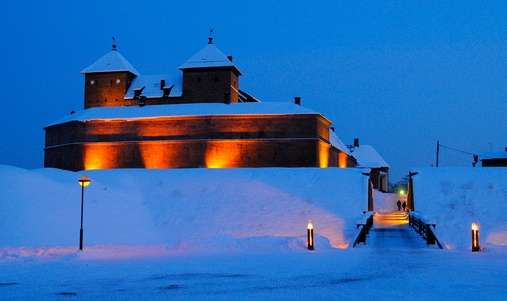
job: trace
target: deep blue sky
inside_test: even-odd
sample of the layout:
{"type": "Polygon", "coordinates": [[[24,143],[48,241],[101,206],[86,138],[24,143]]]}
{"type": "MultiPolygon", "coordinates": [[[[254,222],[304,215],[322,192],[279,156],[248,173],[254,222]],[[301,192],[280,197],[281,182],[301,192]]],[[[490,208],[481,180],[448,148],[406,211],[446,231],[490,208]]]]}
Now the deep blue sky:
{"type": "MultiPolygon", "coordinates": [[[[348,3],[336,1],[126,1],[8,1],[0,23],[2,42],[0,49],[3,69],[0,78],[2,95],[1,124],[4,134],[0,148],[0,163],[32,168],[42,167],[44,137],[43,126],[82,106],[83,80],[79,71],[109,50],[111,35],[118,37],[120,50],[141,73],[174,73],[176,67],[205,45],[209,27],[215,28],[217,45],[227,54],[232,54],[244,74],[240,86],[267,101],[289,101],[296,95],[303,96],[303,105],[320,111],[333,121],[340,137],[348,144],[356,135],[364,143],[373,144],[392,166],[396,179],[413,167],[431,165],[434,159],[434,144],[437,139],[448,145],[474,152],[501,150],[507,143],[507,1],[352,1],[348,3]]],[[[442,165],[469,165],[470,157],[443,150],[442,165]]]]}

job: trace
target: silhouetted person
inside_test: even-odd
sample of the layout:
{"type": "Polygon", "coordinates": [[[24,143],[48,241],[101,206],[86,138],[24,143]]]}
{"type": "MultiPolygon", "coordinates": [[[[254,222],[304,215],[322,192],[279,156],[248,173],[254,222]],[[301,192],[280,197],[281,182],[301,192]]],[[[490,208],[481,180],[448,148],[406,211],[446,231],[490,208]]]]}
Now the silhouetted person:
{"type": "Polygon", "coordinates": [[[398,210],[399,212],[401,209],[402,204],[400,200],[398,200],[396,204],[397,204],[398,210]]]}
{"type": "Polygon", "coordinates": [[[407,211],[406,210],[407,205],[405,201],[402,203],[402,204],[403,211],[407,211]]]}

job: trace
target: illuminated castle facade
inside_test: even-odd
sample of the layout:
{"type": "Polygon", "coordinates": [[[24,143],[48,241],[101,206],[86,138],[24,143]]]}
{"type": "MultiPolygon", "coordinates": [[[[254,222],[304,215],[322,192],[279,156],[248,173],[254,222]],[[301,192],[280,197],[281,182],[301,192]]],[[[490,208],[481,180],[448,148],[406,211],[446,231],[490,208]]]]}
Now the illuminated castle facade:
{"type": "Polygon", "coordinates": [[[239,167],[348,167],[356,166],[356,161],[347,148],[336,136],[329,120],[321,114],[301,106],[301,99],[296,97],[293,102],[264,102],[240,89],[240,70],[233,62],[232,57],[224,55],[215,45],[210,37],[207,45],[181,66],[177,76],[157,75],[142,75],[123,57],[113,44],[113,49],[84,70],[84,110],[69,115],[57,122],[45,127],[44,166],[70,170],[125,168],[182,168],[201,167],[216,168],[239,167]]]}

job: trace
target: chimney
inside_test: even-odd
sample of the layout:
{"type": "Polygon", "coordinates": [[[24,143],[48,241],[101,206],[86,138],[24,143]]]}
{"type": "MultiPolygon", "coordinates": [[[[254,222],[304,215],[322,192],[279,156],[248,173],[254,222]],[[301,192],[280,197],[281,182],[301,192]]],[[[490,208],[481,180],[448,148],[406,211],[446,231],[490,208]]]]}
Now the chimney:
{"type": "Polygon", "coordinates": [[[335,132],[335,127],[331,126],[333,127],[330,127],[330,130],[334,132],[335,132]]]}
{"type": "Polygon", "coordinates": [[[301,97],[297,96],[295,97],[294,98],[294,103],[297,105],[301,105],[301,97]]]}
{"type": "Polygon", "coordinates": [[[504,149],[507,153],[507,147],[506,147],[504,149]]]}
{"type": "Polygon", "coordinates": [[[359,138],[354,138],[353,146],[355,147],[359,147],[360,146],[359,143],[359,138]]]}
{"type": "Polygon", "coordinates": [[[228,55],[227,57],[230,62],[233,62],[233,56],[232,55],[228,55]]]}
{"type": "Polygon", "coordinates": [[[163,79],[161,79],[160,82],[160,90],[163,90],[166,84],[165,80],[163,79]]]}

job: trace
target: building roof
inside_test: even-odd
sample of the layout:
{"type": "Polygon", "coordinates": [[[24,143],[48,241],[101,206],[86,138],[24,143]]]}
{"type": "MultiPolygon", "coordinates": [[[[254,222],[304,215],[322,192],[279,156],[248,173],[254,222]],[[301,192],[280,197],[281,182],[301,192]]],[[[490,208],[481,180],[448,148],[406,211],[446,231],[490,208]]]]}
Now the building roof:
{"type": "Polygon", "coordinates": [[[169,96],[172,97],[178,97],[182,95],[181,86],[182,88],[182,81],[181,74],[173,76],[165,75],[141,75],[135,78],[128,90],[125,96],[125,99],[134,99],[134,90],[144,88],[141,95],[145,96],[149,98],[163,97],[163,91],[160,86],[161,84],[161,80],[165,80],[165,87],[172,87],[169,96]]]}
{"type": "Polygon", "coordinates": [[[104,55],[93,63],[81,71],[82,74],[92,73],[113,72],[120,72],[125,71],[130,72],[138,76],[139,73],[128,61],[118,50],[114,49],[104,55]]]}
{"type": "Polygon", "coordinates": [[[501,159],[507,159],[507,151],[503,151],[505,152],[487,152],[480,155],[480,160],[484,160],[501,159]]]}
{"type": "Polygon", "coordinates": [[[121,119],[161,118],[166,117],[206,116],[251,115],[281,115],[320,114],[312,110],[290,102],[248,102],[246,103],[235,103],[231,104],[217,103],[174,104],[158,105],[136,106],[106,107],[95,107],[79,111],[49,125],[52,125],[72,121],[104,120],[121,119]]]}
{"type": "Polygon", "coordinates": [[[181,69],[203,68],[226,67],[230,67],[235,68],[239,73],[239,68],[230,60],[228,59],[226,55],[219,50],[214,44],[210,43],[203,48],[192,56],[183,64],[178,68],[181,69]]]}
{"type": "Polygon", "coordinates": [[[390,166],[374,148],[370,145],[360,145],[359,147],[355,147],[351,150],[353,158],[354,156],[358,163],[358,167],[371,168],[380,168],[385,167],[389,168],[390,166]]]}
{"type": "Polygon", "coordinates": [[[350,155],[350,152],[344,143],[341,141],[333,130],[329,129],[329,136],[330,144],[339,150],[345,153],[350,155]]]}

